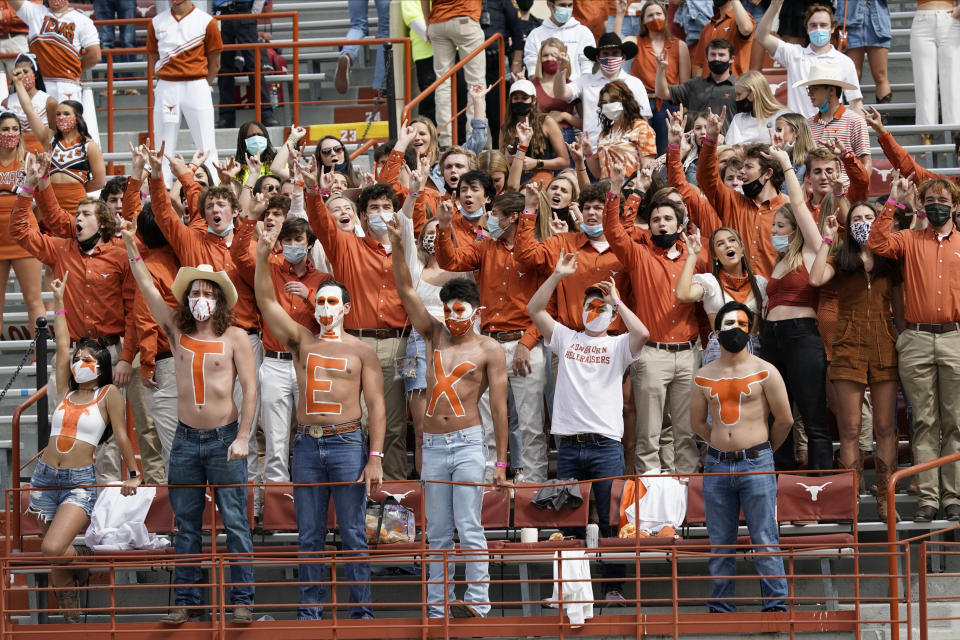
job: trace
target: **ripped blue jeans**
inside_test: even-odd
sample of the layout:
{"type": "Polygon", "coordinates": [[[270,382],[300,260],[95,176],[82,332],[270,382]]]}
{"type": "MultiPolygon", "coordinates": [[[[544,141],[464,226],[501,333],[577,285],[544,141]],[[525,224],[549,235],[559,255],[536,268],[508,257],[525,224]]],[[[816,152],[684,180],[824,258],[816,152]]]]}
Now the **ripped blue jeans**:
{"type": "Polygon", "coordinates": [[[74,468],[58,468],[50,466],[40,459],[37,463],[31,479],[31,488],[44,490],[31,490],[28,511],[36,515],[41,522],[51,522],[61,504],[72,504],[84,509],[88,516],[91,516],[97,497],[97,488],[87,486],[96,484],[94,465],[74,468]]]}

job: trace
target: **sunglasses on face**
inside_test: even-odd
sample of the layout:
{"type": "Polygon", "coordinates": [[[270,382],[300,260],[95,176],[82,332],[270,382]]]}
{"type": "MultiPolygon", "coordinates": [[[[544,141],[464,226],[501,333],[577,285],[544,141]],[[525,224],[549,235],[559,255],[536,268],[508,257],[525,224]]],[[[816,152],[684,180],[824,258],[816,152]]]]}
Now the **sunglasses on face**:
{"type": "Polygon", "coordinates": [[[279,191],[279,187],[275,185],[269,184],[271,185],[266,185],[263,187],[263,191],[268,192],[274,192],[279,191]]]}
{"type": "Polygon", "coordinates": [[[331,147],[321,150],[321,155],[328,155],[342,153],[344,150],[343,146],[339,146],[335,147],[331,147]]]}

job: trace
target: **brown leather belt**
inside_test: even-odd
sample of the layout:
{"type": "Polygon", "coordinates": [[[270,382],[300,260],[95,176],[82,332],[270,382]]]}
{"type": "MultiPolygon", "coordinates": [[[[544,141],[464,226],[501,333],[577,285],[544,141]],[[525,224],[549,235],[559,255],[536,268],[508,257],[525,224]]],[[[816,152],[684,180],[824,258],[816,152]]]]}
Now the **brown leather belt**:
{"type": "Polygon", "coordinates": [[[960,322],[952,322],[950,323],[935,324],[921,323],[907,323],[906,326],[908,329],[930,333],[939,334],[956,331],[960,331],[960,322]]]}
{"type": "Polygon", "coordinates": [[[662,343],[648,340],[645,345],[657,349],[672,352],[678,352],[691,350],[695,346],[695,341],[692,340],[687,342],[677,343],[662,343]]]}
{"type": "Polygon", "coordinates": [[[357,337],[366,337],[378,339],[401,338],[404,334],[404,328],[391,328],[389,329],[346,329],[346,332],[357,337]]]}
{"type": "Polygon", "coordinates": [[[328,426],[298,424],[297,433],[311,436],[317,438],[349,433],[357,430],[361,428],[361,421],[359,419],[328,426]]]}
{"type": "Polygon", "coordinates": [[[264,353],[265,357],[275,358],[275,359],[292,361],[292,354],[288,352],[281,352],[265,349],[264,353]]]}
{"type": "Polygon", "coordinates": [[[514,331],[504,331],[500,332],[484,331],[482,333],[492,338],[501,343],[516,341],[522,338],[525,332],[521,330],[516,330],[514,331]]]}

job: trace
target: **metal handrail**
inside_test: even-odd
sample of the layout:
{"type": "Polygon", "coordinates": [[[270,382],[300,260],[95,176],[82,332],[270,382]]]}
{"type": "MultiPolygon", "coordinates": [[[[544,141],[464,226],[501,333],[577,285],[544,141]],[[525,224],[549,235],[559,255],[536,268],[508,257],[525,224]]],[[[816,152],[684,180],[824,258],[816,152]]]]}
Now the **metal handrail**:
{"type": "MultiPolygon", "coordinates": [[[[11,485],[20,488],[20,449],[19,445],[21,441],[20,426],[20,419],[23,412],[38,401],[42,397],[46,396],[47,385],[46,383],[14,410],[11,423],[11,439],[14,444],[11,453],[11,471],[13,475],[11,485]]],[[[15,538],[19,539],[20,529],[19,517],[12,517],[14,529],[13,530],[15,538]]],[[[14,505],[8,505],[8,513],[19,514],[19,502],[14,509],[14,505]]],[[[10,547],[9,535],[5,546],[10,547]]],[[[9,547],[6,553],[9,555],[9,547]]]]}

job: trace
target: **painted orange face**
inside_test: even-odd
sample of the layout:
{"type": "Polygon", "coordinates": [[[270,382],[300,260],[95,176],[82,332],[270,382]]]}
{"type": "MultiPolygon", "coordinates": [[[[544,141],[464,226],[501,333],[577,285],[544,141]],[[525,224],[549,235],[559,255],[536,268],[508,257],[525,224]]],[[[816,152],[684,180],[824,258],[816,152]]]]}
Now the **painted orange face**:
{"type": "Polygon", "coordinates": [[[327,332],[335,329],[336,325],[342,323],[345,312],[345,306],[341,289],[335,286],[322,286],[319,290],[316,297],[315,316],[317,323],[327,332]]]}
{"type": "Polygon", "coordinates": [[[453,300],[448,303],[444,303],[444,308],[445,324],[452,335],[457,336],[465,334],[471,327],[473,323],[473,318],[476,311],[471,303],[458,300],[453,300]]]}
{"type": "Polygon", "coordinates": [[[726,313],[721,323],[721,331],[737,328],[749,333],[750,329],[750,322],[746,313],[742,310],[737,310],[726,313]]]}
{"type": "Polygon", "coordinates": [[[594,298],[587,302],[584,308],[586,314],[584,319],[586,324],[591,322],[603,314],[606,309],[606,305],[602,299],[594,298]]]}

